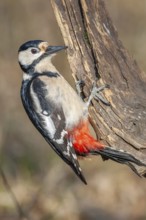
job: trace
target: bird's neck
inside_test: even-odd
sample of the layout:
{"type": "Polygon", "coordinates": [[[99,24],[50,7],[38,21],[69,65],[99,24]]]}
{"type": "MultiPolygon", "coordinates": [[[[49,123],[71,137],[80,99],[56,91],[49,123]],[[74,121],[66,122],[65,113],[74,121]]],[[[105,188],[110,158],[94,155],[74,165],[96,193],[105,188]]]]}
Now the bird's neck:
{"type": "Polygon", "coordinates": [[[51,58],[49,57],[44,58],[41,62],[40,62],[37,64],[36,65],[34,71],[40,73],[47,72],[48,71],[53,72],[57,72],[58,74],[58,71],[53,64],[52,65],[51,58]]]}
{"type": "Polygon", "coordinates": [[[56,74],[56,73],[60,75],[58,71],[53,64],[52,65],[51,58],[49,57],[47,57],[42,60],[41,61],[41,62],[36,63],[35,66],[32,67],[26,71],[23,72],[23,80],[31,80],[36,74],[36,73],[40,74],[44,74],[46,72],[51,72],[56,74]]]}

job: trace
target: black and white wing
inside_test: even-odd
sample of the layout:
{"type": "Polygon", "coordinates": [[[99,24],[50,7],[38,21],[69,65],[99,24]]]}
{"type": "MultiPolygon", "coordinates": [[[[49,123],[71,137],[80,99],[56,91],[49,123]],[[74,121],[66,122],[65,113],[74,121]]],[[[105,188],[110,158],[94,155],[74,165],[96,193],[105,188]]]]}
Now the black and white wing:
{"type": "Polygon", "coordinates": [[[55,100],[51,100],[49,96],[49,92],[47,88],[46,84],[43,80],[43,77],[39,76],[37,76],[29,82],[27,83],[24,82],[22,85],[21,92],[22,101],[25,109],[28,115],[32,122],[39,131],[54,150],[67,164],[71,166],[71,167],[74,171],[86,185],[86,181],[83,175],[74,149],[71,141],[68,137],[68,133],[65,128],[65,118],[64,113],[61,106],[55,104],[55,100]]]}

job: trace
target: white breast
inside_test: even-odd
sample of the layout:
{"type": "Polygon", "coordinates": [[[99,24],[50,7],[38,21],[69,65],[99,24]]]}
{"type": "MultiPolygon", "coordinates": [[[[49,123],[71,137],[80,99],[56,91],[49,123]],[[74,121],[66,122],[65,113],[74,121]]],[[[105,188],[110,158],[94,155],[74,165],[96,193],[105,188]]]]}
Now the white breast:
{"type": "Polygon", "coordinates": [[[66,123],[66,127],[67,129],[71,129],[73,127],[78,124],[79,121],[87,117],[87,109],[85,104],[82,100],[68,83],[62,76],[61,76],[56,79],[57,78],[50,78],[47,80],[51,81],[47,83],[49,99],[51,96],[52,101],[56,102],[56,104],[61,106],[63,110],[65,117],[66,123]]]}
{"type": "MultiPolygon", "coordinates": [[[[54,104],[62,109],[64,113],[66,126],[66,129],[72,129],[72,127],[77,126],[80,121],[85,119],[88,117],[88,113],[86,105],[73,89],[68,83],[62,76],[57,77],[53,77],[41,76],[41,80],[47,85],[45,86],[47,90],[46,101],[48,98],[48,102],[50,99],[54,104]]],[[[39,106],[37,106],[37,109],[39,109],[39,106]]]]}

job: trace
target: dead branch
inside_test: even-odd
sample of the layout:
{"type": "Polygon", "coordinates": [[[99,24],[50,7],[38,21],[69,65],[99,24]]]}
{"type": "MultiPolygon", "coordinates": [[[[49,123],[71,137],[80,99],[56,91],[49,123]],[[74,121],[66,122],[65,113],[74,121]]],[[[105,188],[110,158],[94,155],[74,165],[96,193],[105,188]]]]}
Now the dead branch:
{"type": "Polygon", "coordinates": [[[84,95],[88,97],[93,81],[97,81],[97,85],[109,84],[111,88],[104,91],[104,97],[111,103],[111,107],[107,106],[100,102],[93,100],[93,105],[90,109],[90,114],[92,117],[92,121],[98,132],[98,137],[108,144],[118,149],[126,150],[143,162],[146,162],[145,151],[146,153],[146,82],[146,78],[136,63],[129,55],[121,42],[118,38],[118,34],[114,27],[106,9],[103,0],[52,0],[52,4],[56,18],[64,39],[65,44],[69,46],[68,53],[68,58],[72,73],[85,82],[84,95]]]}

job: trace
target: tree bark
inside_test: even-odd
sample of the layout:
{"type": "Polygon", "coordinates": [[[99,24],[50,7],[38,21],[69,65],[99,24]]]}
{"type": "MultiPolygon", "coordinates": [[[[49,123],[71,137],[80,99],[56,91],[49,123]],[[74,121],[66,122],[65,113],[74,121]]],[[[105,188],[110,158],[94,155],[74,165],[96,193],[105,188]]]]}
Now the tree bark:
{"type": "MultiPolygon", "coordinates": [[[[90,109],[90,114],[92,118],[92,125],[94,125],[98,138],[107,144],[116,148],[117,149],[122,149],[129,152],[141,161],[146,163],[146,75],[141,71],[136,62],[129,55],[119,39],[118,38],[118,34],[112,23],[107,11],[103,0],[52,0],[52,4],[56,18],[64,39],[65,45],[69,46],[67,54],[72,73],[80,80],[85,81],[84,93],[85,97],[88,97],[92,86],[93,81],[96,81],[98,86],[101,85],[106,84],[110,85],[110,89],[105,89],[103,93],[105,98],[112,104],[108,107],[99,101],[93,100],[90,109]]],[[[142,169],[138,169],[141,175],[145,175],[146,170],[142,169]]]]}

